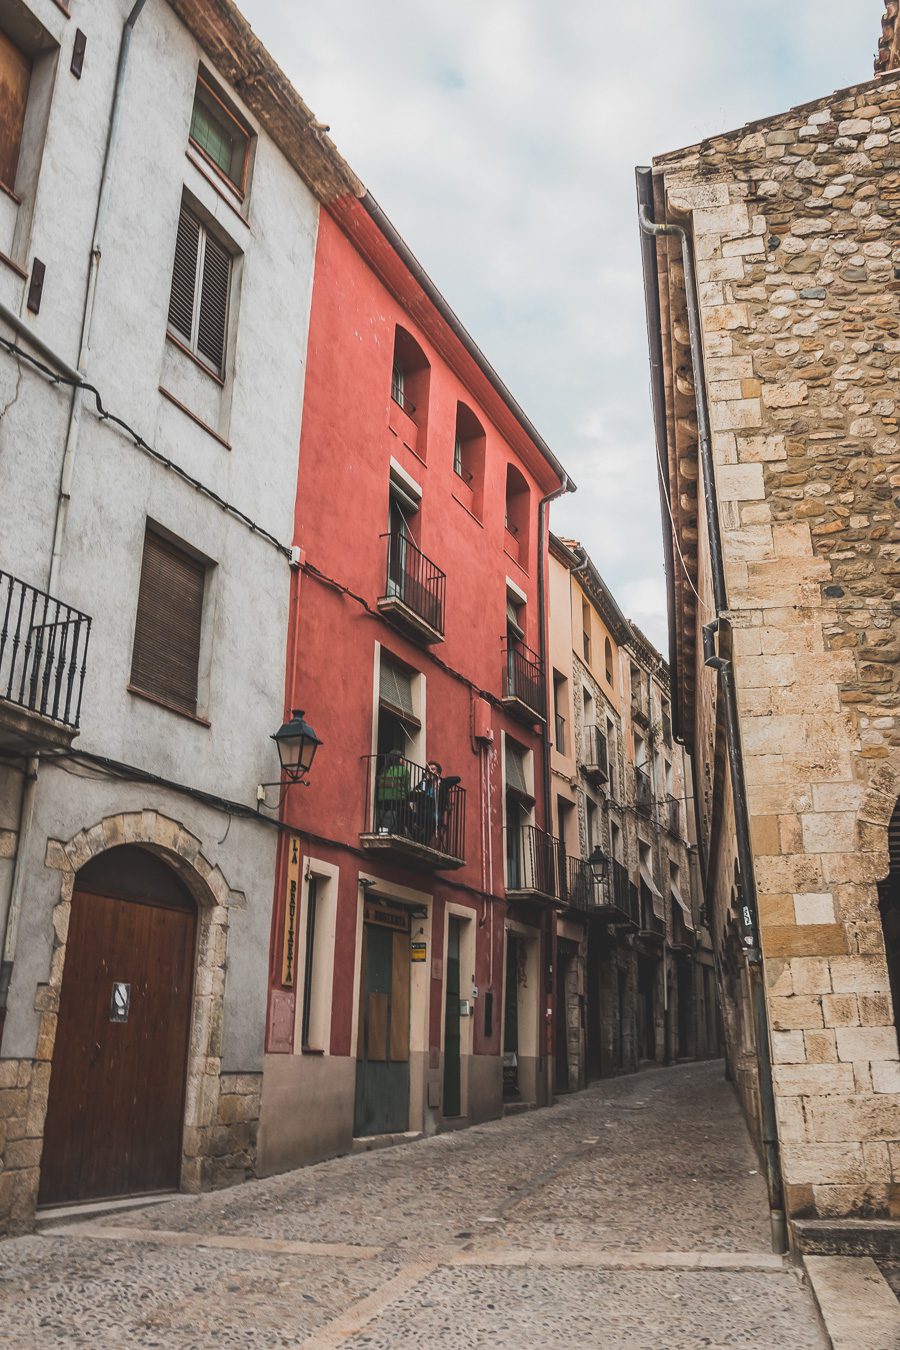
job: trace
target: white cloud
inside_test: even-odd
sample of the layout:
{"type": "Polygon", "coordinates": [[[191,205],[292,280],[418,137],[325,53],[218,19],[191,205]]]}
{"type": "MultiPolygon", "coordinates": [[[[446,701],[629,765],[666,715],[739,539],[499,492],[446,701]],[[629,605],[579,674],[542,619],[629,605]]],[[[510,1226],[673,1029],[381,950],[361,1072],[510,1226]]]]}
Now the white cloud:
{"type": "Polygon", "coordinates": [[[579,485],[578,493],[554,507],[554,528],[581,538],[625,609],[666,650],[660,519],[648,394],[646,343],[632,167],[657,155],[870,77],[883,0],[671,0],[666,4],[579,0],[458,0],[451,5],[427,5],[424,0],[238,0],[251,23],[388,214],[579,485]]]}

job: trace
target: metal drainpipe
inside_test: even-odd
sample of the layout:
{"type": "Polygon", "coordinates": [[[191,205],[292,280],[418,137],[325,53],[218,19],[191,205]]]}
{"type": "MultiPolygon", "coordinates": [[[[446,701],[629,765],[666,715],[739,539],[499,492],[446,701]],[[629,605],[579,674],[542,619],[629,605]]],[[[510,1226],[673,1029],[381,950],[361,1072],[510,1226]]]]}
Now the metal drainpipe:
{"type": "MultiPolygon", "coordinates": [[[[134,28],[147,1],[136,0],[123,26],[93,233],[89,269],[83,312],[78,367],[83,374],[87,369],[98,276],[102,252],[102,236],[108,212],[112,170],[121,119],[122,95],[134,28]]],[[[54,534],[47,589],[52,594],[57,590],[78,440],[82,402],[80,392],[76,389],[72,394],[64,455],[61,469],[54,534]]]]}
{"type": "Polygon", "coordinates": [[[8,998],[15,956],[18,922],[21,909],[24,880],[24,861],[33,813],[39,766],[39,756],[35,755],[29,758],[25,769],[20,806],[15,859],[9,904],[5,918],[2,953],[0,964],[0,1049],[1,1053],[8,998]]]}
{"type": "Polygon", "coordinates": [[[741,923],[754,994],[754,1010],[762,1119],[762,1142],[765,1156],[773,1249],[786,1251],[786,1231],[768,1027],[763,987],[757,899],[736,696],[731,658],[717,655],[715,637],[722,627],[727,601],[718,504],[716,495],[707,390],[703,360],[700,311],[692,246],[686,229],[674,224],[659,225],[651,219],[640,189],[642,183],[639,175],[639,223],[644,235],[679,238],[682,253],[691,355],[697,410],[698,436],[715,611],[715,618],[703,628],[704,664],[717,671],[723,695],[727,746],[734,807],[736,842],[744,894],[742,898],[741,923]]]}
{"type": "MultiPolygon", "coordinates": [[[[547,512],[551,502],[576,489],[571,485],[567,474],[563,471],[561,486],[540,499],[538,517],[538,570],[539,652],[545,680],[545,700],[548,693],[548,606],[546,600],[546,577],[545,544],[547,512]]],[[[554,910],[550,908],[546,917],[547,968],[545,972],[544,1023],[542,1030],[546,1052],[546,1096],[548,1105],[552,1103],[553,1089],[551,1069],[552,1059],[553,1000],[554,995],[553,980],[555,964],[554,910]]],[[[549,709],[548,705],[542,729],[542,769],[545,829],[548,836],[552,834],[550,827],[552,820],[549,709]]],[[[551,864],[554,870],[558,867],[558,857],[554,857],[551,864]]]]}

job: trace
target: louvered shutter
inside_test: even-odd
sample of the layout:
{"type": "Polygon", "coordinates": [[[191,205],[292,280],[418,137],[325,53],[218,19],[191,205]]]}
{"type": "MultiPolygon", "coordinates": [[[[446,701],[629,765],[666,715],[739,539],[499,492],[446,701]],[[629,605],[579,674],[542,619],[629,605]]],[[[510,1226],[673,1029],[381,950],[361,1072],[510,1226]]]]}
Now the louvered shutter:
{"type": "Polygon", "coordinates": [[[524,797],[528,797],[527,783],[525,773],[525,761],[524,752],[507,740],[505,754],[506,788],[524,797]]]}
{"type": "Polygon", "coordinates": [[[133,686],[183,711],[196,713],[202,608],[206,569],[204,565],[164,538],[148,530],[145,537],[132,662],[131,681],[133,686]]]}
{"type": "Polygon", "coordinates": [[[206,232],[202,271],[197,338],[197,349],[214,367],[218,374],[223,373],[227,321],[231,258],[218,242],[206,232]]]}
{"type": "Polygon", "coordinates": [[[380,668],[379,701],[409,722],[420,725],[414,713],[411,678],[408,673],[386,660],[382,659],[380,668]]]}
{"type": "Polygon", "coordinates": [[[182,208],[178,225],[168,317],[168,325],[184,338],[188,344],[192,343],[194,306],[197,278],[197,267],[201,230],[199,222],[186,208],[182,208]]]}
{"type": "Polygon", "coordinates": [[[14,191],[21,140],[23,131],[31,77],[31,62],[5,34],[0,31],[0,120],[0,180],[10,191],[14,191]]]}

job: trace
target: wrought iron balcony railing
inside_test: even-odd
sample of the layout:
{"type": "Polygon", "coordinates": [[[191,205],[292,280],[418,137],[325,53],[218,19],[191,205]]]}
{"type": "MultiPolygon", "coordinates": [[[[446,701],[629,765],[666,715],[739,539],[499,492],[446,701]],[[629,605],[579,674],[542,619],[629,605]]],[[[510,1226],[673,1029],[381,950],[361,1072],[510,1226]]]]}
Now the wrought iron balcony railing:
{"type": "Polygon", "coordinates": [[[387,545],[386,578],[385,593],[378,602],[382,609],[402,605],[408,613],[407,618],[422,624],[436,636],[434,641],[443,636],[446,575],[424,555],[409,536],[398,530],[383,536],[387,545]]]}
{"type": "Polygon", "coordinates": [[[79,724],[91,618],[7,573],[0,571],[0,698],[68,728],[77,729],[79,724]]]}
{"type": "Polygon", "coordinates": [[[551,899],[559,896],[558,873],[560,841],[548,833],[533,825],[508,827],[506,833],[507,891],[521,891],[534,892],[551,899]]]}
{"type": "Polygon", "coordinates": [[[538,655],[522,641],[509,635],[503,641],[504,658],[503,699],[509,705],[515,705],[526,714],[533,714],[534,719],[544,719],[546,712],[546,696],[543,665],[538,655]]]}
{"type": "Polygon", "coordinates": [[[638,887],[631,881],[626,866],[613,858],[611,862],[608,882],[610,907],[618,911],[630,922],[637,926],[640,922],[640,905],[638,887]]]}
{"type": "Polygon", "coordinates": [[[434,867],[461,866],[465,860],[466,791],[455,777],[437,777],[428,773],[427,769],[394,753],[366,757],[366,812],[363,843],[368,847],[401,855],[434,867]]]}
{"type": "Polygon", "coordinates": [[[652,808],[653,795],[651,778],[648,772],[643,768],[635,766],[635,803],[638,809],[649,812],[652,808]]]}
{"type": "Polygon", "coordinates": [[[609,764],[608,745],[606,736],[598,725],[591,724],[585,726],[583,731],[584,747],[584,762],[583,766],[586,773],[608,781],[609,777],[609,764]]]}
{"type": "Polygon", "coordinates": [[[680,805],[678,799],[668,793],[659,803],[660,819],[664,828],[674,835],[680,835],[681,830],[680,805]]]}

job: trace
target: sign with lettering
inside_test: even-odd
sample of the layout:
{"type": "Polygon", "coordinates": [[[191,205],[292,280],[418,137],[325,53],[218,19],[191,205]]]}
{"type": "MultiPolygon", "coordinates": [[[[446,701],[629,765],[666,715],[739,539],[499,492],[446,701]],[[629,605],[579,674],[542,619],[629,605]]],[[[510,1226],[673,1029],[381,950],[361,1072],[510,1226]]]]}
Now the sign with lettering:
{"type": "Polygon", "coordinates": [[[387,927],[399,932],[408,932],[410,928],[410,917],[407,911],[393,908],[381,902],[375,901],[367,901],[365,905],[365,922],[387,927]]]}
{"type": "Polygon", "coordinates": [[[296,945],[297,924],[299,916],[300,894],[300,853],[299,840],[295,835],[288,838],[288,856],[286,872],[286,895],[283,940],[282,969],[282,984],[288,987],[293,987],[295,983],[296,945]]]}
{"type": "Polygon", "coordinates": [[[424,941],[413,941],[411,944],[411,962],[425,962],[427,958],[427,943],[424,941]]]}

